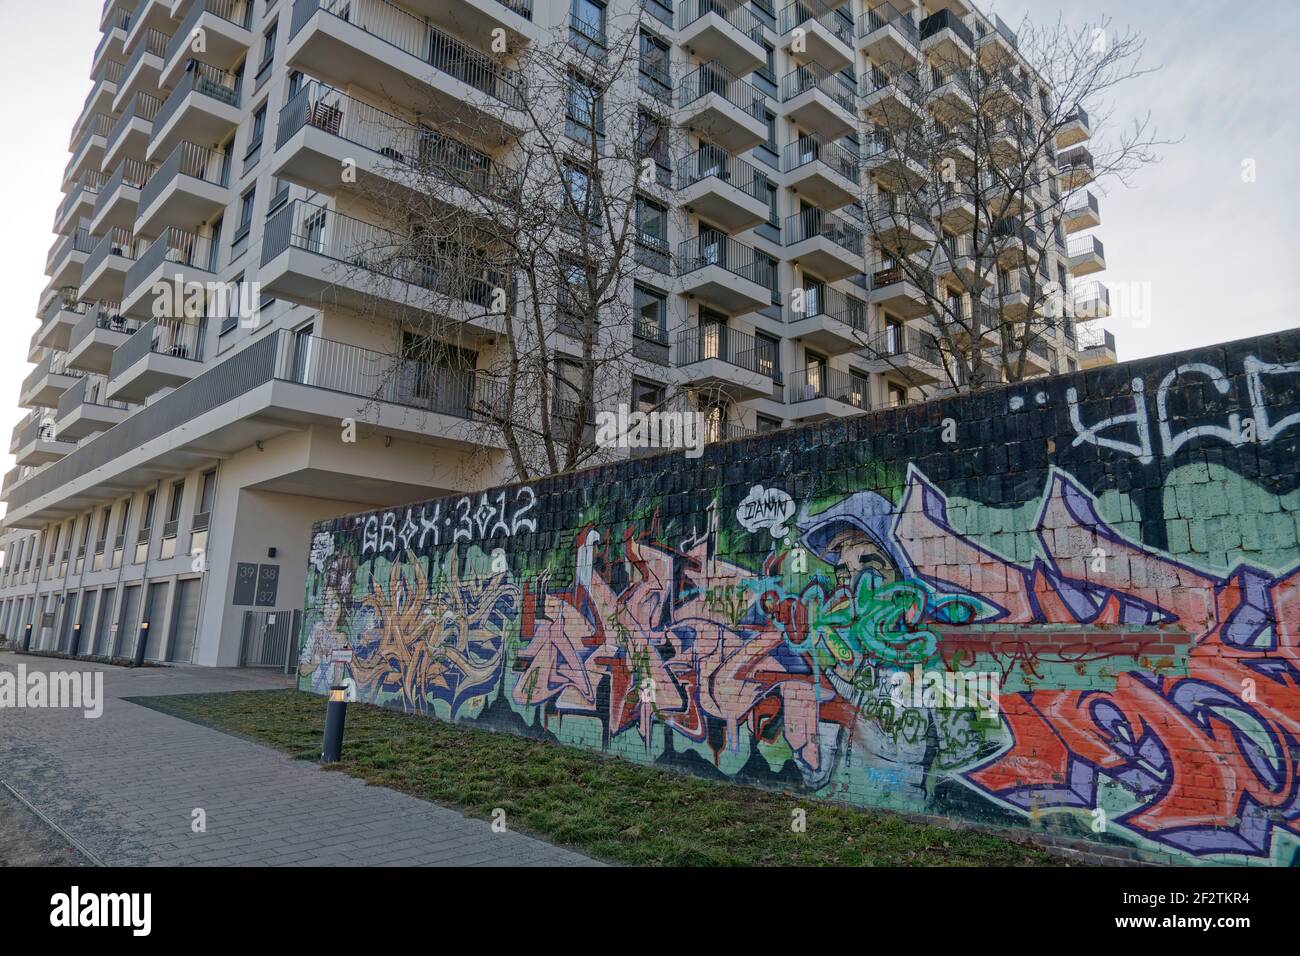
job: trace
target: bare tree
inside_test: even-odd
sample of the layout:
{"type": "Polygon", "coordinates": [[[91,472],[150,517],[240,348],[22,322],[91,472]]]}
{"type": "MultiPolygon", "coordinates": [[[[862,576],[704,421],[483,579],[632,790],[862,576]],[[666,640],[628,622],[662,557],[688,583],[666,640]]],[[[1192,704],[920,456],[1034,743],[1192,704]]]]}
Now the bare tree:
{"type": "MultiPolygon", "coordinates": [[[[529,480],[605,460],[617,454],[594,441],[594,410],[628,401],[630,380],[658,350],[667,361],[667,325],[642,319],[633,281],[649,267],[670,268],[666,228],[652,229],[645,219],[671,210],[671,83],[665,56],[661,77],[641,49],[639,10],[598,25],[576,19],[556,33],[494,58],[478,53],[449,64],[465,82],[484,94],[472,108],[450,113],[431,102],[426,116],[439,116],[435,128],[393,102],[367,112],[371,139],[384,142],[389,161],[373,175],[358,175],[355,196],[366,208],[366,220],[392,224],[357,236],[341,281],[363,274],[373,294],[355,306],[393,339],[398,361],[375,398],[418,387],[433,411],[469,412],[485,445],[503,443],[514,479],[529,480]]],[[[366,109],[331,90],[323,90],[316,111],[366,109]]],[[[665,390],[662,405],[676,400],[665,390]]]]}
{"type": "MultiPolygon", "coordinates": [[[[999,23],[975,35],[964,22],[946,15],[928,25],[931,34],[966,31],[975,56],[965,53],[962,37],[937,39],[929,57],[882,64],[862,77],[861,91],[869,122],[864,134],[864,220],[882,258],[868,265],[867,278],[876,287],[906,282],[922,334],[941,361],[947,389],[966,391],[1032,376],[1031,355],[1044,360],[1056,346],[1058,329],[1069,333],[1076,318],[1064,268],[1051,268],[1052,250],[1064,262],[1066,223],[1090,184],[1127,183],[1138,169],[1157,160],[1159,141],[1148,116],[1125,129],[1112,130],[1106,101],[1115,88],[1151,71],[1142,65],[1143,40],[1133,34],[1116,32],[1109,21],[1071,29],[1060,21],[1047,28],[1026,21],[1014,35],[999,23]],[[1088,146],[1070,145],[1071,131],[1087,127],[1092,138],[1088,146]]],[[[891,362],[890,349],[873,342],[867,347],[891,362]]]]}

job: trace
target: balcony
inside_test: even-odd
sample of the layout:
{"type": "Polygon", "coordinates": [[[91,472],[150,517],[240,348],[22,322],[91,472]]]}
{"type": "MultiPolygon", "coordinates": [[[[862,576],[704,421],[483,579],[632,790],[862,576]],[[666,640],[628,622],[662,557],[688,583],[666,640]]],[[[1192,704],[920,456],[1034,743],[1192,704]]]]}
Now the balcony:
{"type": "Polygon", "coordinates": [[[720,64],[733,74],[743,75],[765,66],[766,55],[763,45],[763,25],[747,5],[731,0],[681,0],[677,7],[676,18],[677,42],[701,60],[720,64]]]}
{"type": "Polygon", "coordinates": [[[98,243],[87,259],[80,288],[80,298],[86,301],[109,300],[120,302],[127,274],[137,258],[139,245],[132,231],[122,227],[113,227],[98,243]]]}
{"type": "Polygon", "coordinates": [[[1070,273],[1075,276],[1089,275],[1106,270],[1106,263],[1103,242],[1093,235],[1073,237],[1069,242],[1067,247],[1068,265],[1070,273]]]}
{"type": "Polygon", "coordinates": [[[145,33],[125,64],[113,103],[114,112],[121,113],[133,96],[141,92],[156,94],[161,90],[171,91],[171,84],[164,86],[161,82],[163,59],[172,36],[157,29],[151,29],[145,33]]]}
{"type": "Polygon", "coordinates": [[[1009,64],[1014,61],[1018,51],[1018,38],[1014,30],[995,13],[990,20],[976,19],[976,49],[979,62],[986,67],[995,68],[1009,64]]]}
{"type": "Polygon", "coordinates": [[[418,322],[432,315],[459,322],[459,335],[491,337],[502,332],[503,314],[494,308],[503,298],[507,309],[515,307],[509,277],[488,264],[488,254],[479,250],[458,256],[430,246],[423,246],[414,238],[298,199],[288,203],[267,221],[263,236],[260,279],[264,293],[319,308],[325,303],[365,314],[376,314],[418,322]]]}
{"type": "Polygon", "coordinates": [[[103,156],[108,134],[112,129],[114,121],[110,115],[105,113],[97,113],[89,119],[85,127],[80,133],[72,151],[72,155],[65,167],[62,184],[65,191],[69,190],[79,177],[89,170],[101,170],[103,156]]]}
{"type": "Polygon", "coordinates": [[[802,135],[785,147],[782,154],[782,170],[785,175],[785,184],[799,196],[824,209],[834,210],[857,200],[861,192],[860,159],[857,153],[842,145],[814,135],[802,135]]]}
{"type": "Polygon", "coordinates": [[[122,60],[124,55],[124,46],[130,21],[130,13],[123,9],[115,9],[102,29],[103,34],[92,57],[92,73],[100,68],[107,59],[122,60]]]}
{"type": "Polygon", "coordinates": [[[787,257],[804,270],[828,281],[835,281],[863,271],[864,238],[861,229],[849,220],[819,209],[808,208],[787,218],[783,225],[782,237],[787,257]]]}
{"type": "Polygon", "coordinates": [[[1110,331],[1091,325],[1081,325],[1079,331],[1079,345],[1078,360],[1081,369],[1086,369],[1115,364],[1117,360],[1116,339],[1110,331]]]}
{"type": "Polygon", "coordinates": [[[704,139],[713,142],[731,154],[738,154],[766,140],[765,96],[750,84],[738,78],[720,64],[704,64],[681,78],[674,93],[678,122],[704,139]]]}
{"type": "Polygon", "coordinates": [[[865,300],[825,285],[816,284],[797,289],[784,310],[786,336],[829,356],[846,354],[860,349],[868,334],[868,305],[865,300]]]}
{"type": "Polygon", "coordinates": [[[911,319],[927,314],[931,307],[930,299],[918,283],[919,279],[913,279],[902,266],[891,260],[885,260],[868,274],[868,301],[879,306],[900,318],[911,319]]]}
{"type": "Polygon", "coordinates": [[[328,86],[311,81],[281,110],[273,171],[278,178],[325,193],[391,184],[427,194],[429,176],[441,179],[447,188],[443,197],[449,202],[483,212],[484,206],[476,197],[515,197],[519,187],[518,177],[485,153],[426,127],[389,114],[328,86]],[[346,159],[355,163],[358,185],[343,185],[339,172],[346,159]]]}
{"type": "Polygon", "coordinates": [[[1089,190],[1085,190],[1072,196],[1062,211],[1061,224],[1068,235],[1079,231],[1100,226],[1102,221],[1100,213],[1099,201],[1096,195],[1089,190]]]}
{"type": "Polygon", "coordinates": [[[42,321],[34,339],[34,344],[39,347],[63,351],[67,349],[74,327],[88,308],[85,303],[79,301],[76,287],[67,287],[59,290],[46,305],[41,315],[42,321]]]}
{"type": "Polygon", "coordinates": [[[139,0],[131,14],[123,47],[125,53],[129,54],[135,50],[149,30],[156,30],[170,26],[172,14],[171,8],[174,4],[174,0],[139,0]]]}
{"type": "Polygon", "coordinates": [[[924,330],[895,324],[872,337],[860,353],[865,359],[863,365],[866,370],[905,379],[911,386],[935,385],[946,380],[943,357],[933,334],[924,330]]]}
{"type": "Polygon", "coordinates": [[[792,419],[803,421],[813,421],[836,417],[843,417],[870,409],[869,381],[867,377],[820,365],[814,365],[792,373],[786,385],[786,402],[791,406],[789,414],[792,419]]]}
{"type": "MultiPolygon", "coordinates": [[[[956,280],[956,284],[962,287],[973,287],[978,277],[975,258],[973,252],[974,243],[971,234],[945,234],[937,240],[938,246],[933,271],[935,276],[940,278],[951,277],[956,280]]],[[[989,268],[986,262],[985,269],[989,268]]]]}
{"type": "Polygon", "coordinates": [[[1045,238],[1041,229],[1032,223],[1016,218],[994,220],[991,233],[992,245],[998,262],[1006,268],[1015,268],[1037,264],[1045,248],[1045,238]]]}
{"type": "Polygon", "coordinates": [[[540,38],[543,31],[533,23],[534,6],[538,0],[456,0],[452,3],[445,0],[406,0],[402,5],[422,17],[427,17],[432,23],[462,37],[491,36],[496,28],[504,29],[509,37],[511,49],[540,38]]]}
{"type": "Polygon", "coordinates": [[[1089,114],[1081,106],[1077,106],[1065,117],[1063,123],[1056,133],[1056,144],[1059,149],[1068,149],[1091,138],[1091,126],[1089,114]]]}
{"type": "Polygon", "coordinates": [[[794,0],[780,10],[778,18],[778,32],[781,36],[780,45],[789,48],[793,46],[796,30],[802,30],[803,52],[796,57],[806,57],[836,72],[854,63],[854,49],[853,22],[820,0],[794,0]]]}
{"type": "Polygon", "coordinates": [[[108,178],[97,195],[89,228],[92,233],[101,235],[111,229],[118,228],[132,229],[137,215],[140,192],[151,174],[152,167],[138,160],[127,159],[122,161],[108,178]]]}
{"type": "Polygon", "coordinates": [[[88,170],[79,177],[61,203],[56,213],[54,231],[60,234],[68,234],[80,223],[81,219],[92,216],[100,188],[106,177],[97,170],[88,170]]]}
{"type": "Polygon", "coordinates": [[[879,192],[868,198],[865,208],[870,237],[883,248],[899,252],[909,252],[935,243],[936,237],[930,218],[933,208],[924,192],[907,192],[901,193],[879,192]]]}
{"type": "Polygon", "coordinates": [[[920,59],[920,36],[919,29],[910,12],[903,12],[888,3],[882,3],[860,16],[857,22],[857,47],[878,64],[886,64],[898,68],[905,68],[917,65],[920,59]]]}
{"type": "Polygon", "coordinates": [[[204,38],[204,56],[210,63],[233,64],[246,54],[253,40],[251,25],[253,9],[253,0],[190,0],[190,9],[180,27],[176,29],[163,55],[163,66],[160,85],[170,88],[181,81],[187,63],[192,54],[193,38],[198,34],[204,38]]]}
{"type": "Polygon", "coordinates": [[[1106,318],[1111,315],[1110,295],[1108,287],[1096,282],[1075,289],[1073,300],[1073,315],[1082,320],[1106,318]]]}
{"type": "MultiPolygon", "coordinates": [[[[63,394],[59,400],[55,422],[57,434],[62,438],[77,441],[90,435],[107,430],[130,415],[130,407],[127,403],[107,398],[107,384],[103,375],[86,375],[80,379],[76,385],[63,394]]],[[[72,449],[68,448],[63,450],[63,455],[72,449]]]]}
{"type": "Polygon", "coordinates": [[[172,285],[182,290],[191,288],[190,283],[205,284],[213,280],[218,250],[211,238],[198,235],[170,226],[139,255],[128,271],[125,279],[122,306],[122,315],[143,318],[153,315],[153,305],[159,286],[172,285]]]}
{"type": "Polygon", "coordinates": [[[817,63],[808,63],[799,66],[783,77],[781,84],[782,110],[789,120],[804,130],[818,134],[829,140],[836,140],[857,130],[857,96],[854,87],[838,73],[832,72],[817,63]]]}
{"type": "Polygon", "coordinates": [[[1060,153],[1057,172],[1059,185],[1064,192],[1070,192],[1088,185],[1095,181],[1096,175],[1094,156],[1085,148],[1076,146],[1071,151],[1060,153]]]}
{"type": "MultiPolygon", "coordinates": [[[[1038,302],[1030,274],[1021,268],[1013,271],[1000,271],[997,276],[996,286],[986,292],[989,304],[1003,318],[1020,318],[1030,312],[1038,302]]],[[[1038,294],[1042,294],[1041,285],[1038,294]]]]}
{"type": "Polygon", "coordinates": [[[57,288],[80,285],[83,267],[96,241],[86,229],[78,228],[69,235],[58,237],[52,247],[48,260],[47,273],[50,277],[50,287],[57,288]]]}
{"type": "MultiPolygon", "coordinates": [[[[225,209],[229,199],[228,186],[230,159],[228,154],[187,142],[179,142],[158,168],[152,172],[139,194],[138,210],[134,229],[141,236],[156,236],[169,227],[175,228],[212,220],[225,209]]],[[[336,178],[340,168],[336,166],[336,178]]]]}
{"type": "Polygon", "coordinates": [[[96,373],[109,373],[113,354],[139,327],[140,322],[121,316],[120,304],[104,301],[87,310],[80,317],[70,336],[67,361],[69,367],[80,371],[96,373]]]}
{"type": "Polygon", "coordinates": [[[737,233],[767,221],[769,209],[767,189],[768,177],[749,163],[710,144],[701,144],[696,151],[682,158],[677,164],[675,180],[679,204],[708,222],[729,233],[737,233]]]}
{"type": "MultiPolygon", "coordinates": [[[[499,386],[477,373],[448,371],[374,351],[284,330],[272,330],[147,406],[135,409],[123,422],[85,441],[65,458],[9,487],[7,527],[35,527],[90,508],[217,455],[232,454],[260,440],[318,425],[334,426],[349,417],[372,423],[378,430],[428,445],[458,450],[500,446],[483,427],[501,402],[499,386]]],[[[340,469],[331,452],[307,457],[285,479],[286,487],[306,473],[328,473],[330,487],[345,500],[383,502],[375,493],[375,476],[358,474],[356,465],[340,469]]],[[[400,488],[413,501],[429,491],[413,484],[400,488]]],[[[265,487],[276,491],[273,478],[265,487]]],[[[384,494],[395,493],[391,482],[384,494]]]]}
{"type": "Polygon", "coordinates": [[[221,142],[237,129],[241,119],[241,78],[198,60],[189,60],[185,74],[162,105],[154,120],[154,132],[145,156],[147,160],[156,162],[167,156],[181,142],[221,142]]]}
{"type": "Polygon", "coordinates": [[[16,432],[11,447],[17,466],[33,467],[45,464],[62,458],[76,447],[74,442],[62,440],[62,436],[57,432],[55,422],[51,416],[45,414],[29,421],[16,432]]]}
{"type": "Polygon", "coordinates": [[[524,78],[499,62],[386,0],[294,0],[287,57],[289,64],[335,87],[382,91],[403,109],[438,118],[440,124],[450,127],[461,124],[486,134],[484,138],[504,142],[524,126],[524,78]]]}
{"type": "Polygon", "coordinates": [[[970,28],[951,9],[944,9],[922,19],[919,25],[922,51],[943,66],[971,65],[975,50],[975,38],[970,28]]]}
{"type": "Polygon", "coordinates": [[[144,156],[153,132],[153,122],[162,105],[162,101],[148,93],[140,92],[134,95],[108,135],[100,169],[105,172],[114,169],[125,159],[141,160],[144,156]]]}
{"type": "Polygon", "coordinates": [[[929,72],[930,84],[927,101],[938,123],[953,126],[972,122],[976,112],[975,100],[972,96],[970,74],[968,70],[961,68],[942,70],[934,68],[929,72]]]}
{"type": "Polygon", "coordinates": [[[119,85],[124,77],[124,65],[120,60],[106,59],[103,63],[92,75],[92,86],[83,103],[82,120],[96,113],[116,113],[120,111],[114,104],[119,91],[119,85]]]}
{"type": "Polygon", "coordinates": [[[673,344],[673,363],[679,370],[680,384],[685,387],[704,390],[738,400],[771,395],[776,358],[754,336],[718,323],[707,322],[679,334],[673,344]]]}
{"type": "Polygon", "coordinates": [[[680,243],[674,263],[683,294],[699,300],[702,304],[729,315],[738,315],[770,305],[775,277],[771,261],[759,257],[753,248],[715,231],[708,232],[680,243]]]}
{"type": "Polygon", "coordinates": [[[924,92],[918,75],[914,71],[898,70],[891,74],[878,67],[872,67],[870,71],[864,74],[860,82],[860,108],[867,119],[889,130],[901,130],[911,127],[919,127],[929,116],[923,106],[924,92]]]}
{"type": "Polygon", "coordinates": [[[117,401],[140,403],[162,388],[177,387],[194,378],[203,368],[204,329],[201,324],[184,320],[164,318],[148,320],[113,353],[107,382],[107,398],[117,401]]]}
{"type": "Polygon", "coordinates": [[[66,367],[66,355],[62,353],[49,353],[23,381],[20,391],[20,405],[30,408],[36,407],[53,408],[57,406],[58,399],[65,391],[73,386],[82,373],[66,367]]]}

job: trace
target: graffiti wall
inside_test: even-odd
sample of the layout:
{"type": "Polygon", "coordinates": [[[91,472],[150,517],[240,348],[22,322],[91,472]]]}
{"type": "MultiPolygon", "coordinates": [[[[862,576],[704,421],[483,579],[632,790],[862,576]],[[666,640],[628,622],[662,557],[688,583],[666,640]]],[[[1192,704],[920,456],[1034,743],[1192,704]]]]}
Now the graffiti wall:
{"type": "Polygon", "coordinates": [[[612,753],[628,760],[853,804],[957,817],[1110,845],[1154,860],[1295,866],[1300,859],[1300,489],[1300,333],[1287,333],[712,445],[696,460],[677,453],[321,523],[312,536],[299,686],[317,692],[344,678],[364,701],[612,753]],[[333,650],[351,647],[351,664],[331,664],[333,650]]]}

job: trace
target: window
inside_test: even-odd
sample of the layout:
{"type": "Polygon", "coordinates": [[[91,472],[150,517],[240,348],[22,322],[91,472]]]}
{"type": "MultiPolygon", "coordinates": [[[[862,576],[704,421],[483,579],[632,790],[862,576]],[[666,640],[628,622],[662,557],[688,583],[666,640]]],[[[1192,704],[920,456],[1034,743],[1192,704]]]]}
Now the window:
{"type": "Polygon", "coordinates": [[[657,180],[660,184],[666,186],[671,184],[670,160],[668,149],[668,127],[662,118],[642,109],[638,114],[638,149],[640,158],[652,158],[656,164],[657,180]]]}
{"type": "Polygon", "coordinates": [[[563,179],[568,201],[574,213],[580,217],[595,219],[594,203],[589,200],[590,182],[589,175],[583,167],[570,163],[565,166],[563,173],[563,179]]]}
{"type": "Polygon", "coordinates": [[[642,30],[640,36],[640,48],[639,65],[641,89],[662,101],[671,102],[670,47],[668,43],[650,32],[642,30]]]}
{"type": "Polygon", "coordinates": [[[600,137],[604,135],[604,123],[603,100],[600,89],[593,81],[577,71],[571,70],[568,77],[568,87],[566,99],[566,132],[572,138],[584,144],[589,143],[592,134],[600,137]]]}
{"type": "MultiPolygon", "coordinates": [[[[553,406],[554,413],[558,416],[572,420],[579,419],[580,410],[580,397],[582,393],[583,367],[581,361],[569,358],[558,358],[556,363],[553,406]]],[[[586,414],[581,417],[585,422],[593,416],[586,414]]]]}
{"type": "Polygon", "coordinates": [[[606,14],[605,5],[595,0],[571,0],[570,40],[573,45],[592,56],[602,55],[606,45],[605,30],[605,22],[606,14]]]}
{"type": "Polygon", "coordinates": [[[760,332],[755,335],[757,370],[777,383],[781,384],[780,353],[780,344],[779,340],[760,332]]]}
{"type": "Polygon", "coordinates": [[[632,397],[631,406],[633,411],[637,411],[647,414],[660,410],[665,400],[665,391],[664,386],[634,378],[632,385],[632,397]]]}
{"type": "Polygon", "coordinates": [[[755,73],[772,84],[776,84],[775,61],[775,54],[774,47],[765,41],[762,44],[764,48],[766,60],[764,65],[756,70],[755,73]]]}
{"type": "Polygon", "coordinates": [[[259,89],[269,75],[270,69],[273,64],[278,28],[278,20],[264,34],[258,72],[255,78],[255,84],[259,89]]]}
{"type": "Polygon", "coordinates": [[[754,253],[757,266],[757,273],[755,277],[760,283],[767,285],[771,292],[771,303],[779,306],[781,302],[778,261],[773,257],[755,248],[754,253]]]}
{"type": "Polygon", "coordinates": [[[246,150],[245,159],[246,164],[256,157],[260,150],[264,136],[267,116],[267,105],[264,101],[254,113],[248,146],[246,150]]]}
{"type": "Polygon", "coordinates": [[[178,524],[185,483],[181,480],[171,484],[166,523],[163,532],[165,536],[175,535],[175,525],[178,524]]]}
{"type": "MultiPolygon", "coordinates": [[[[203,473],[201,477],[201,491],[196,502],[195,518],[204,518],[203,525],[205,528],[207,524],[206,519],[210,516],[214,502],[217,470],[212,469],[203,473]]],[[[200,521],[196,520],[194,525],[198,527],[200,521]]]]}
{"type": "Polygon", "coordinates": [[[236,245],[248,237],[253,217],[256,189],[255,185],[242,195],[240,202],[240,213],[239,224],[232,245],[236,245]]]}
{"type": "Polygon", "coordinates": [[[665,294],[651,288],[638,284],[635,288],[635,301],[637,315],[634,333],[637,337],[666,344],[667,340],[667,325],[666,321],[667,301],[665,294]]]}
{"type": "Polygon", "coordinates": [[[132,499],[128,498],[123,500],[118,521],[117,533],[115,537],[112,551],[111,568],[117,568],[121,565],[124,549],[126,531],[128,526],[131,510],[132,499]]]}
{"type": "Polygon", "coordinates": [[[892,383],[888,384],[888,396],[890,405],[896,407],[903,406],[908,404],[908,393],[905,387],[892,383]]]}
{"type": "Polygon", "coordinates": [[[665,207],[643,196],[637,196],[637,219],[638,241],[658,252],[668,252],[667,227],[667,211],[665,207]]]}
{"type": "Polygon", "coordinates": [[[770,110],[766,110],[765,113],[767,129],[767,137],[766,146],[773,152],[778,152],[777,121],[776,114],[770,110]]]}
{"type": "Polygon", "coordinates": [[[759,414],[756,419],[756,428],[758,433],[762,434],[775,431],[781,429],[781,421],[777,419],[759,414]]]}
{"type": "Polygon", "coordinates": [[[775,184],[768,180],[766,183],[768,206],[768,224],[774,227],[780,228],[779,191],[775,184]]]}
{"type": "Polygon", "coordinates": [[[287,96],[290,101],[301,91],[304,78],[302,71],[295,70],[290,73],[287,96]]]}

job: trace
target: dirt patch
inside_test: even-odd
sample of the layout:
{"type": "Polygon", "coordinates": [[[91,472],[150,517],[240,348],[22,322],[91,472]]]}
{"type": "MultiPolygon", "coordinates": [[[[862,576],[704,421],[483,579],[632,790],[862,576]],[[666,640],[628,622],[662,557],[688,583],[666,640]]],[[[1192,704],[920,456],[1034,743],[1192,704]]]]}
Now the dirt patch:
{"type": "Polygon", "coordinates": [[[0,867],[33,867],[88,866],[86,859],[59,834],[13,796],[7,788],[0,786],[0,867]]]}

